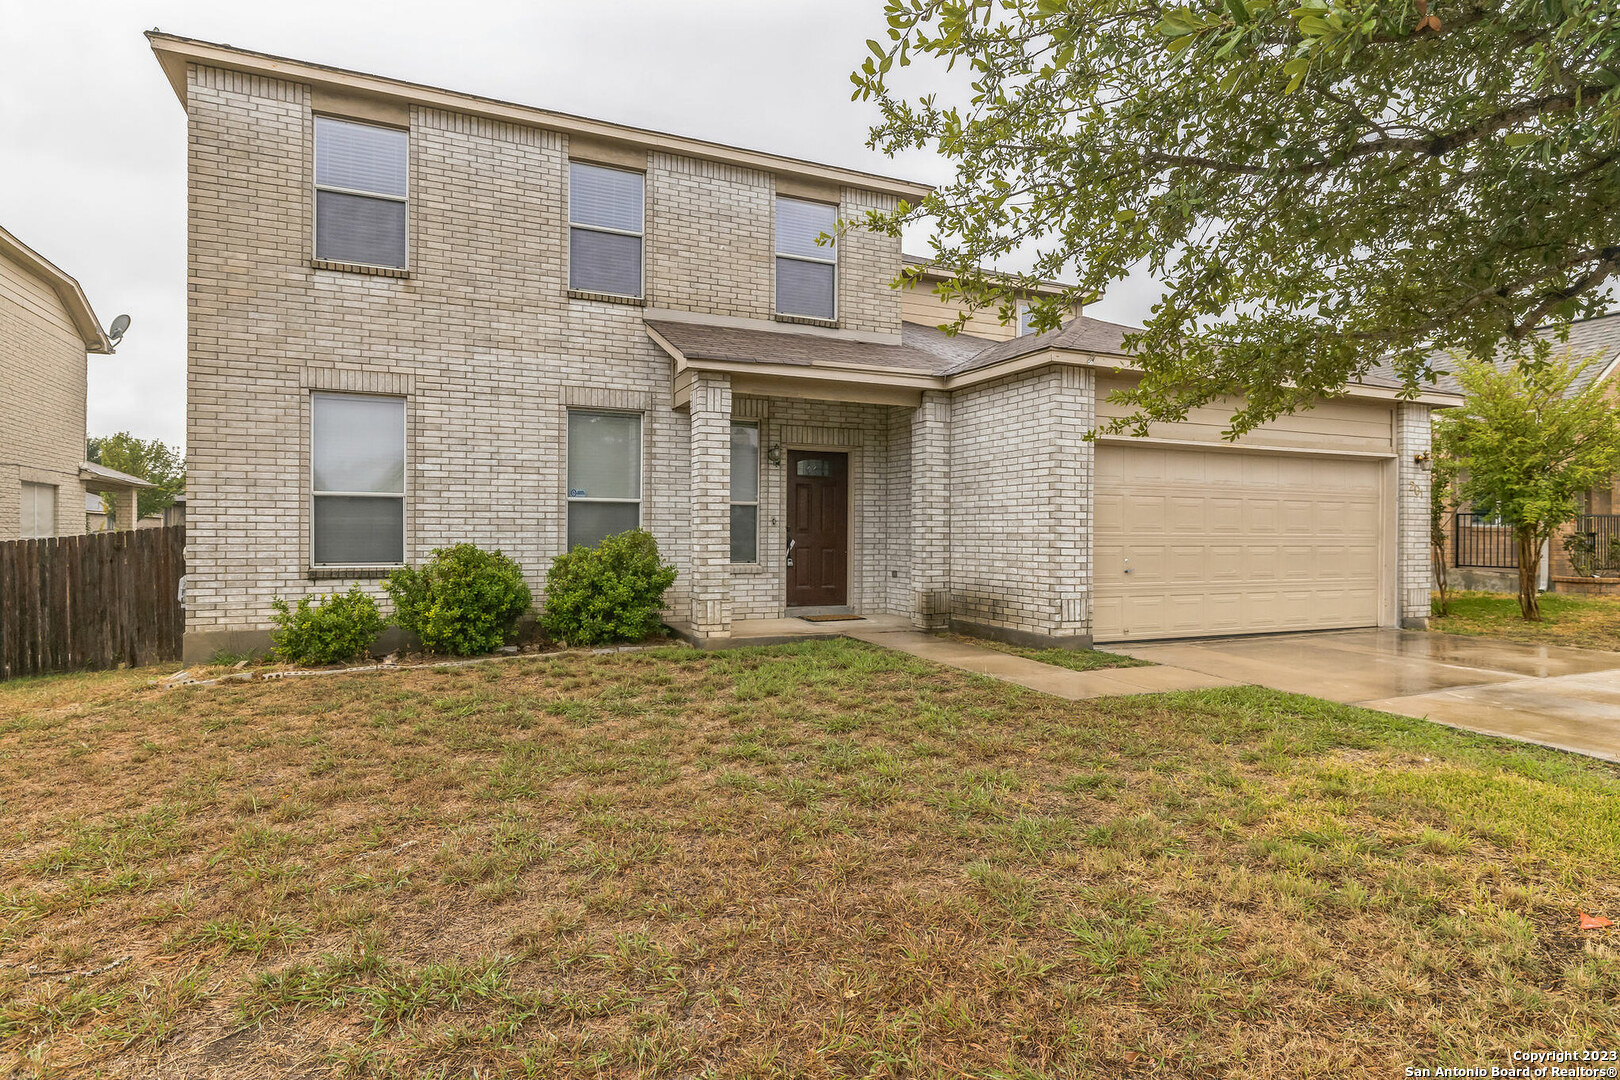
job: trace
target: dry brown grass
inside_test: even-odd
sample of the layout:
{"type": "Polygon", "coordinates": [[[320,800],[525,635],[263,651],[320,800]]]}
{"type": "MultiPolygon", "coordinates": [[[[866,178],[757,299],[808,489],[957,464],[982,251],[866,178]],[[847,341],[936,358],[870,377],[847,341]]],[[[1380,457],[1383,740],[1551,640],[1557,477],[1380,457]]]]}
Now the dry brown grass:
{"type": "Polygon", "coordinates": [[[18,1073],[177,1076],[1111,1076],[1274,1077],[1399,1075],[1407,1064],[1507,1064],[1514,1048],[1610,1046],[1620,1023],[1620,969],[1607,934],[1575,931],[1576,910],[1620,912],[1620,772],[1609,765],[1253,688],[1070,704],[846,640],[731,653],[560,654],[467,668],[349,675],[158,692],[141,672],[41,680],[0,687],[0,1046],[18,1073]]]}

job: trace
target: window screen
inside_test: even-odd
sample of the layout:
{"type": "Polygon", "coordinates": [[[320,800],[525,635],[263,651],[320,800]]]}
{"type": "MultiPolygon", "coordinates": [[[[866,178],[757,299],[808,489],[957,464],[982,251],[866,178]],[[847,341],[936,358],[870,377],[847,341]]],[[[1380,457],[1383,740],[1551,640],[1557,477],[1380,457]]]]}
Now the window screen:
{"type": "Polygon", "coordinates": [[[407,258],[408,136],[405,131],[324,117],[315,117],[316,251],[317,259],[405,269],[407,258]]]}
{"type": "Polygon", "coordinates": [[[759,464],[759,427],[750,423],[733,423],[731,427],[730,510],[730,561],[740,563],[757,563],[759,464]]]}
{"type": "Polygon", "coordinates": [[[595,546],[606,536],[640,527],[642,431],[640,415],[569,410],[568,417],[567,478],[567,547],[595,546]]]}
{"type": "Polygon", "coordinates": [[[404,562],[405,436],[404,399],[341,394],[316,394],[312,396],[313,563],[328,566],[392,565],[404,562]]]}
{"type": "Polygon", "coordinates": [[[642,296],[642,245],[644,225],[644,178],[641,173],[571,161],[569,194],[570,224],[570,289],[634,297],[642,296]]]}
{"type": "Polygon", "coordinates": [[[786,315],[827,319],[836,319],[836,241],[818,245],[817,239],[824,234],[832,236],[836,230],[837,206],[783,197],[777,200],[776,242],[777,312],[786,315]]]}

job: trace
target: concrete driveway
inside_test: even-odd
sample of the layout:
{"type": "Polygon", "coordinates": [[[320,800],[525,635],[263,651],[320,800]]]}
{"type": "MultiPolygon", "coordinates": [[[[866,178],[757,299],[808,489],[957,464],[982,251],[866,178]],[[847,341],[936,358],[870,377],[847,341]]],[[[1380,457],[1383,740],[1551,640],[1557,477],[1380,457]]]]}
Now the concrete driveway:
{"type": "Polygon", "coordinates": [[[1538,743],[1609,760],[1620,760],[1620,653],[1524,644],[1419,631],[1355,630],[1129,646],[1107,645],[1104,649],[1223,678],[1429,720],[1478,732],[1538,743]]]}

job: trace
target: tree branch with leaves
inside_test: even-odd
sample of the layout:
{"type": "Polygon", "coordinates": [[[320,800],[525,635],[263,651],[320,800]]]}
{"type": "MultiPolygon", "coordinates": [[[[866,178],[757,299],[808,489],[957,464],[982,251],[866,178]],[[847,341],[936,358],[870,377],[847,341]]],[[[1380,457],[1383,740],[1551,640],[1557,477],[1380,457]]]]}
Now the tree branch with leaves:
{"type": "Polygon", "coordinates": [[[1443,345],[1471,356],[1528,355],[1535,327],[1606,311],[1620,248],[1620,0],[1212,0],[1175,4],[1126,0],[887,0],[887,33],[853,77],[856,97],[875,101],[881,114],[869,142],[888,152],[931,147],[955,163],[956,177],[918,204],[868,216],[867,226],[895,231],[924,215],[937,225],[936,256],[970,306],[1011,314],[1015,300],[1043,280],[1073,277],[1073,289],[1034,308],[1037,328],[1054,327],[1070,304],[1090,301],[1137,268],[1146,268],[1166,290],[1143,331],[1128,341],[1146,375],[1130,395],[1133,431],[1226,396],[1242,398],[1231,435],[1313,402],[1389,360],[1409,388],[1432,377],[1434,350],[1443,345]],[[927,66],[958,91],[907,94],[901,70],[927,66]],[[1029,273],[997,278],[986,269],[1033,252],[1029,273]]]}

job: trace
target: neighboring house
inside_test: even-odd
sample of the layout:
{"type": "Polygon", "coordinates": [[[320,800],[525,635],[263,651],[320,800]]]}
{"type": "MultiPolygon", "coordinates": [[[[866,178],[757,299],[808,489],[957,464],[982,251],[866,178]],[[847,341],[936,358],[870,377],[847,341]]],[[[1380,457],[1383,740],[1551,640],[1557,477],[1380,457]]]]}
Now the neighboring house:
{"type": "MultiPolygon", "coordinates": [[[[1611,537],[1620,542],[1620,475],[1607,485],[1587,492],[1581,497],[1578,517],[1548,543],[1542,563],[1541,587],[1554,591],[1579,592],[1620,592],[1620,545],[1611,549],[1611,537]],[[1616,576],[1600,580],[1577,575],[1564,542],[1574,532],[1591,537],[1603,574],[1616,576]]],[[[1466,506],[1448,517],[1443,557],[1456,587],[1515,592],[1518,588],[1516,549],[1511,526],[1472,514],[1466,506]]],[[[1615,378],[1620,366],[1620,312],[1571,323],[1567,343],[1558,343],[1555,355],[1577,358],[1597,357],[1569,391],[1578,394],[1594,384],[1605,384],[1620,407],[1620,381],[1615,378]]],[[[1454,373],[1437,377],[1438,387],[1460,394],[1461,387],[1454,373]]],[[[1446,368],[1448,358],[1440,355],[1435,362],[1437,368],[1446,368]]]]}
{"type": "Polygon", "coordinates": [[[109,516],[101,495],[86,492],[84,496],[85,504],[85,533],[105,532],[109,526],[109,516]]]}
{"type": "Polygon", "coordinates": [[[919,184],[154,33],[149,39],[189,118],[188,491],[200,497],[188,524],[187,658],[263,645],[274,598],[347,589],[460,540],[503,549],[520,563],[538,595],[550,560],[570,546],[638,525],[651,531],[680,573],[668,596],[670,624],[695,642],[724,645],[762,632],[755,621],[814,611],[901,615],[915,624],[1067,646],[1145,638],[1423,622],[1429,611],[1427,452],[1430,408],[1458,400],[1435,392],[1404,403],[1379,379],[1256,431],[1235,448],[1219,439],[1225,416],[1212,407],[1145,439],[1085,438],[1116,407],[1105,396],[1131,379],[1120,326],[1078,315],[1049,333],[1023,336],[977,318],[957,337],[934,328],[956,314],[925,290],[891,289],[904,261],[897,240],[852,227],[833,248],[814,242],[835,223],[926,194],[919,184]]]}
{"type": "Polygon", "coordinates": [[[149,485],[140,479],[85,463],[86,437],[87,353],[110,354],[114,349],[78,282],[0,227],[0,541],[82,534],[87,528],[85,493],[101,491],[130,504],[125,521],[134,521],[135,490],[149,485]]]}
{"type": "Polygon", "coordinates": [[[161,511],[141,517],[136,527],[142,529],[160,528],[185,524],[186,499],[183,494],[175,497],[170,506],[161,511]]]}

